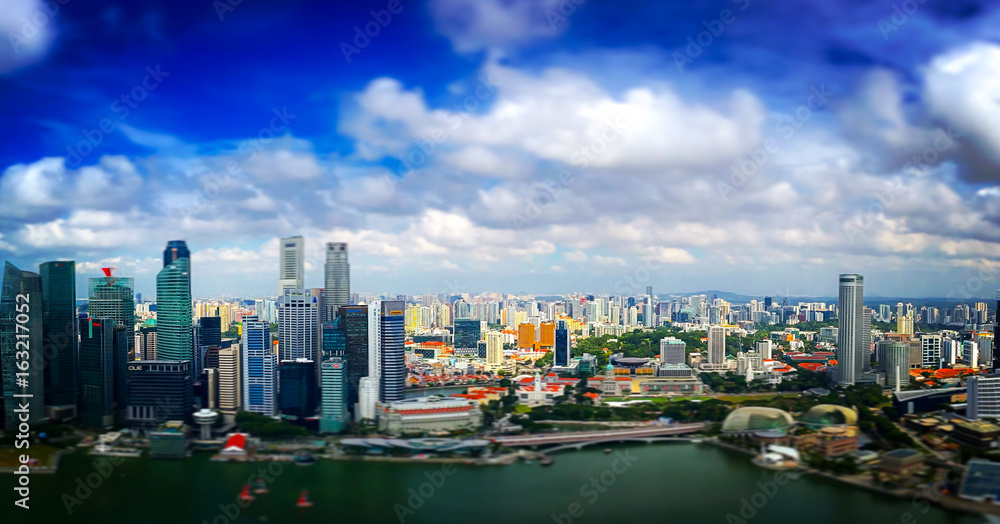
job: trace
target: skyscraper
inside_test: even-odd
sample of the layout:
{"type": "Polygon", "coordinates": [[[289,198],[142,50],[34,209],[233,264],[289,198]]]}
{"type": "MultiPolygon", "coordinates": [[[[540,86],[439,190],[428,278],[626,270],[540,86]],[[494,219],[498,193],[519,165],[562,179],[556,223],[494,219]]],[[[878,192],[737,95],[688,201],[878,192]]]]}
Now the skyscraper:
{"type": "Polygon", "coordinates": [[[659,360],[661,364],[682,364],[686,363],[686,343],[674,337],[667,337],[660,340],[660,358],[659,360]]]}
{"type": "Polygon", "coordinates": [[[379,389],[378,400],[385,403],[404,399],[405,380],[407,369],[405,363],[405,338],[404,313],[405,303],[401,301],[383,301],[377,300],[368,305],[368,353],[369,363],[368,376],[379,379],[379,389]]]}
{"type": "Polygon", "coordinates": [[[314,361],[303,358],[293,360],[287,360],[279,362],[279,399],[280,411],[283,418],[300,419],[315,416],[319,399],[319,388],[317,382],[317,374],[314,361]]]}
{"type": "Polygon", "coordinates": [[[838,338],[837,357],[838,361],[837,372],[837,380],[840,384],[853,385],[862,371],[863,319],[863,276],[856,274],[841,274],[839,282],[839,295],[838,338]]]}
{"type": "Polygon", "coordinates": [[[454,324],[454,348],[459,349],[476,348],[480,337],[481,322],[477,319],[455,319],[454,324]]]}
{"type": "Polygon", "coordinates": [[[101,429],[111,427],[114,422],[114,332],[115,321],[105,318],[91,318],[81,315],[79,320],[81,337],[79,358],[80,364],[81,391],[79,409],[81,424],[85,427],[101,429]]]}
{"type": "Polygon", "coordinates": [[[77,415],[79,326],[76,311],[76,294],[75,261],[54,261],[41,264],[39,273],[41,279],[43,332],[42,343],[43,352],[46,362],[44,375],[46,413],[49,418],[57,420],[74,417],[77,415]]]}
{"type": "Polygon", "coordinates": [[[321,363],[321,413],[319,427],[321,433],[338,433],[344,428],[348,419],[347,400],[348,390],[347,363],[343,358],[333,357],[321,363]]]}
{"type": "Polygon", "coordinates": [[[326,261],[324,271],[324,282],[322,322],[328,322],[333,320],[341,306],[350,305],[350,265],[348,259],[348,243],[326,243],[326,261]]]}
{"type": "Polygon", "coordinates": [[[228,422],[242,407],[241,398],[243,393],[242,388],[241,360],[240,356],[241,352],[239,346],[219,350],[218,387],[219,410],[226,416],[228,422]]]}
{"type": "Polygon", "coordinates": [[[124,327],[131,341],[129,345],[129,358],[134,357],[134,331],[135,317],[134,280],[130,277],[117,277],[112,275],[115,268],[101,268],[106,276],[97,278],[90,278],[88,282],[89,303],[88,308],[89,316],[96,319],[105,318],[111,319],[118,325],[124,327]]]}
{"type": "Polygon", "coordinates": [[[279,266],[279,279],[278,292],[279,296],[284,294],[285,290],[304,290],[304,239],[300,236],[293,237],[283,238],[279,241],[279,251],[280,255],[279,266]]]}
{"type": "Polygon", "coordinates": [[[128,420],[131,425],[140,425],[152,428],[169,420],[190,421],[193,409],[191,361],[145,360],[130,362],[128,369],[128,420]]]}
{"type": "Polygon", "coordinates": [[[863,311],[861,331],[861,342],[859,350],[859,375],[871,371],[872,335],[871,336],[873,310],[863,306],[863,311]]]}
{"type": "MultiPolygon", "coordinates": [[[[190,278],[190,261],[188,249],[183,241],[170,241],[163,260],[171,259],[157,275],[157,334],[156,338],[157,360],[190,360],[193,364],[196,359],[192,321],[193,317],[190,278]]],[[[192,374],[196,373],[198,366],[191,365],[192,374]]]]}
{"type": "Polygon", "coordinates": [[[879,349],[878,353],[883,357],[885,363],[884,367],[886,374],[886,385],[891,388],[897,389],[909,384],[909,358],[910,346],[908,342],[896,340],[883,340],[878,343],[879,349]]]}
{"type": "Polygon", "coordinates": [[[368,376],[369,368],[369,349],[368,306],[364,305],[342,306],[339,311],[339,318],[344,334],[348,376],[348,404],[353,408],[359,401],[360,379],[368,376]]]}
{"type": "Polygon", "coordinates": [[[24,402],[24,398],[30,399],[29,422],[34,423],[45,421],[43,331],[43,312],[42,287],[39,274],[20,270],[8,261],[5,265],[0,296],[0,370],[2,374],[3,414],[4,427],[10,430],[19,425],[18,402],[24,402]],[[13,395],[31,395],[31,397],[17,397],[13,395]]]}
{"type": "Polygon", "coordinates": [[[486,334],[486,366],[489,371],[495,371],[502,366],[504,357],[503,348],[503,333],[499,331],[488,331],[486,334]]]}
{"type": "Polygon", "coordinates": [[[726,338],[725,340],[726,331],[724,327],[720,326],[710,326],[708,330],[707,339],[708,362],[715,365],[724,364],[726,356],[726,338]]]}
{"type": "Polygon", "coordinates": [[[277,414],[278,381],[277,376],[277,357],[272,350],[269,326],[266,322],[259,321],[255,315],[243,316],[243,347],[241,364],[244,410],[272,417],[277,414]]]}
{"type": "Polygon", "coordinates": [[[571,356],[571,341],[568,327],[565,320],[559,320],[555,330],[554,341],[554,364],[558,366],[567,366],[571,356]]]}
{"type": "MultiPolygon", "coordinates": [[[[997,292],[997,299],[994,323],[994,338],[996,344],[1000,344],[1000,289],[997,292]]],[[[993,352],[993,361],[992,363],[993,369],[1000,369],[1000,351],[995,349],[993,352]]]]}
{"type": "Polygon", "coordinates": [[[308,290],[296,290],[286,289],[279,299],[278,318],[279,329],[278,333],[280,361],[306,359],[315,362],[321,346],[319,339],[319,306],[320,290],[316,289],[308,290]]]}

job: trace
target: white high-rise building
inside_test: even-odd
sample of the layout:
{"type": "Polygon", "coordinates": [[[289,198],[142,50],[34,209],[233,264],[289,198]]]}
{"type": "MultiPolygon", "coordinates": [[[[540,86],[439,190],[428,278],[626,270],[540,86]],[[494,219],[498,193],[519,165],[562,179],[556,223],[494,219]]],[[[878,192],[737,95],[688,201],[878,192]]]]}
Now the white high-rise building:
{"type": "Polygon", "coordinates": [[[756,352],[762,355],[763,359],[768,360],[772,359],[773,345],[773,341],[769,339],[764,340],[756,342],[756,352]]]}
{"type": "Polygon", "coordinates": [[[838,316],[837,380],[840,384],[853,385],[863,370],[863,357],[862,348],[864,336],[863,331],[863,276],[856,274],[841,274],[840,278],[839,291],[838,316]]]}
{"type": "Polygon", "coordinates": [[[242,406],[241,401],[242,393],[240,360],[240,347],[233,347],[219,350],[218,389],[218,407],[229,423],[242,406]]]}
{"type": "Polygon", "coordinates": [[[279,296],[284,294],[285,290],[304,290],[304,240],[302,236],[293,236],[295,237],[282,238],[279,243],[279,281],[278,290],[279,296]]]}
{"type": "Polygon", "coordinates": [[[317,362],[321,346],[321,340],[319,328],[319,302],[321,294],[321,290],[315,288],[308,290],[285,290],[283,294],[279,299],[278,312],[278,319],[279,361],[305,359],[317,362]]]}
{"type": "Polygon", "coordinates": [[[379,397],[379,377],[368,376],[360,378],[359,385],[359,400],[356,412],[356,418],[358,421],[367,419],[374,421],[376,417],[376,407],[379,397]]]}
{"type": "Polygon", "coordinates": [[[498,331],[488,331],[486,334],[486,366],[489,371],[494,371],[502,366],[504,354],[503,353],[503,333],[498,331]]]}
{"type": "Polygon", "coordinates": [[[974,341],[964,341],[962,345],[961,359],[962,363],[972,368],[979,368],[979,344],[974,341]]]}
{"type": "Polygon", "coordinates": [[[708,362],[711,364],[721,364],[725,363],[726,353],[726,338],[725,340],[726,329],[721,326],[710,326],[708,329],[707,341],[708,349],[708,362]]]}
{"type": "Polygon", "coordinates": [[[326,246],[326,259],[324,271],[324,280],[322,322],[330,322],[334,320],[339,307],[350,305],[350,265],[348,259],[348,244],[328,242],[326,246]]]}
{"type": "Polygon", "coordinates": [[[885,370],[886,376],[886,385],[891,388],[898,390],[903,386],[909,384],[909,360],[910,344],[907,342],[892,340],[885,340],[878,342],[878,352],[881,357],[880,366],[885,370]]]}
{"type": "Polygon", "coordinates": [[[967,416],[972,419],[991,418],[1000,418],[1000,376],[972,376],[967,379],[967,416]]]}
{"type": "Polygon", "coordinates": [[[941,367],[942,353],[942,335],[929,335],[922,335],[920,339],[921,341],[922,367],[925,369],[938,369],[941,367]]]}

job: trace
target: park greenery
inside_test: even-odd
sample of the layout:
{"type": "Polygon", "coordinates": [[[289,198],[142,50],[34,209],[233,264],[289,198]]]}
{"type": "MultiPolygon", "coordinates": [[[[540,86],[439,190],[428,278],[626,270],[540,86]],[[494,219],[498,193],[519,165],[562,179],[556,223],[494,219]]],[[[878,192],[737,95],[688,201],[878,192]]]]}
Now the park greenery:
{"type": "Polygon", "coordinates": [[[293,438],[307,435],[308,433],[305,428],[291,424],[287,422],[275,420],[260,414],[246,411],[239,411],[236,416],[236,422],[241,430],[255,436],[263,438],[293,438]]]}

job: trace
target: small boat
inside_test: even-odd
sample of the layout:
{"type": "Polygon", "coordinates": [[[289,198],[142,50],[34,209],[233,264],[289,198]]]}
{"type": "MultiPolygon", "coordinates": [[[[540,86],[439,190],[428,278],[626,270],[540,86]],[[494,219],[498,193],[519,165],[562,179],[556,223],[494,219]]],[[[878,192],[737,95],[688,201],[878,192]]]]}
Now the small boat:
{"type": "Polygon", "coordinates": [[[310,507],[314,504],[308,499],[308,492],[304,489],[300,494],[296,505],[299,507],[310,507]]]}
{"type": "Polygon", "coordinates": [[[244,501],[251,501],[255,499],[251,494],[249,485],[244,485],[240,493],[239,498],[244,501]]]}
{"type": "Polygon", "coordinates": [[[303,452],[294,454],[293,459],[294,463],[298,465],[310,465],[316,462],[315,457],[311,454],[303,452]]]}
{"type": "Polygon", "coordinates": [[[605,454],[609,454],[612,453],[612,449],[608,448],[605,448],[604,451],[605,454]]]}
{"type": "Polygon", "coordinates": [[[547,456],[544,456],[539,459],[540,466],[551,466],[554,461],[551,457],[547,456]]]}
{"type": "Polygon", "coordinates": [[[262,478],[259,478],[255,481],[254,486],[253,493],[258,494],[262,494],[267,493],[270,491],[266,488],[266,484],[262,478]]]}

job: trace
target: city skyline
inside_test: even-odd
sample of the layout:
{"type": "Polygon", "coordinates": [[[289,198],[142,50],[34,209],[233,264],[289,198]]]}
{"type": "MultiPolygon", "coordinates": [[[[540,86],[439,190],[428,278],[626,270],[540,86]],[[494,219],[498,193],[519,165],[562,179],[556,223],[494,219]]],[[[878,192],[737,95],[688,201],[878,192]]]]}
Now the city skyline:
{"type": "MultiPolygon", "coordinates": [[[[558,2],[486,2],[490,8],[472,9],[466,0],[437,0],[409,5],[387,19],[375,37],[354,32],[373,23],[372,6],[347,6],[335,17],[320,17],[299,5],[268,8],[247,5],[197,22],[218,37],[204,43],[184,30],[184,9],[64,9],[42,29],[31,54],[0,56],[11,123],[23,131],[0,146],[0,192],[14,204],[0,207],[0,257],[27,268],[49,260],[75,259],[79,277],[115,265],[149,296],[162,244],[183,237],[196,252],[195,295],[276,294],[279,237],[304,236],[306,287],[323,287],[324,246],[331,241],[351,244],[354,289],[411,293],[515,287],[515,292],[613,291],[625,276],[654,266],[652,285],[663,290],[723,289],[746,294],[834,294],[828,275],[864,273],[872,295],[944,296],[984,270],[1000,272],[1000,189],[994,175],[1000,163],[1000,142],[993,128],[999,110],[989,95],[999,83],[1000,48],[993,33],[1000,7],[986,3],[968,12],[923,4],[900,25],[890,6],[839,3],[803,6],[800,14],[758,3],[580,5],[568,16],[550,17],[558,2]],[[36,96],[37,89],[65,76],[77,78],[79,90],[36,96]],[[262,49],[257,35],[277,21],[295,25],[296,36],[279,33],[262,49]],[[774,53],[777,26],[801,39],[796,48],[774,53]],[[75,75],[76,63],[98,63],[101,74],[75,75]],[[215,57],[228,67],[204,67],[203,56],[215,57]],[[110,36],[100,42],[83,35],[100,32],[110,36]],[[645,22],[666,20],[654,31],[645,22]]],[[[0,22],[20,24],[14,8],[0,22]]]]}

